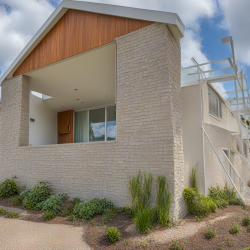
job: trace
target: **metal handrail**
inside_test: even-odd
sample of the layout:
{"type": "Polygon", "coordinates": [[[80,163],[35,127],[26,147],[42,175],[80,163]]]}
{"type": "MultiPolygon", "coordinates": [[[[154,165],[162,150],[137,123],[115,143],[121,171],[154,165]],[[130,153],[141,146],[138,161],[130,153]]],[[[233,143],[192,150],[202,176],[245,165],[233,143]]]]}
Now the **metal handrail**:
{"type": "Polygon", "coordinates": [[[249,169],[250,171],[250,166],[248,161],[246,157],[245,158],[242,154],[241,155],[235,147],[235,149],[236,153],[240,156],[243,161],[247,166],[249,169]]]}
{"type": "Polygon", "coordinates": [[[202,128],[207,138],[215,153],[218,159],[227,175],[235,189],[239,196],[242,200],[244,204],[246,204],[245,200],[241,194],[238,190],[232,179],[226,169],[217,153],[217,152],[212,143],[210,139],[203,126],[202,127],[202,128]]]}
{"type": "Polygon", "coordinates": [[[227,156],[223,150],[222,151],[223,153],[231,166],[237,175],[238,177],[241,181],[247,190],[247,191],[250,195],[250,190],[249,189],[241,177],[238,172],[233,165],[230,160],[227,156]]]}

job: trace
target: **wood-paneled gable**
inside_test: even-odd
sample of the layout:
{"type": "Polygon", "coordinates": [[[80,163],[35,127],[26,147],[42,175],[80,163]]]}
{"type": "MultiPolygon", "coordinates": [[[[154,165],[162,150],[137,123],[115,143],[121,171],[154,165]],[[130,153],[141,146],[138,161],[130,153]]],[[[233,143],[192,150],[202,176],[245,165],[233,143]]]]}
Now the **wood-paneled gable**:
{"type": "Polygon", "coordinates": [[[14,76],[20,75],[35,69],[42,67],[87,51],[108,43],[112,42],[115,38],[152,24],[152,22],[106,15],[76,10],[68,10],[62,18],[58,22],[48,33],[17,69],[14,73],[14,76]]]}

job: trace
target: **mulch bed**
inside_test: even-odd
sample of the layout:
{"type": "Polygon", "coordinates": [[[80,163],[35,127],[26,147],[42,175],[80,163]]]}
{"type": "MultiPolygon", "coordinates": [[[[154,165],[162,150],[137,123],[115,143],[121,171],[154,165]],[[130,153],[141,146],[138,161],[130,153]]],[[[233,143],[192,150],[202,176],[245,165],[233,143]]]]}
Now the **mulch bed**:
{"type": "MultiPolygon", "coordinates": [[[[240,250],[247,247],[250,247],[250,234],[247,230],[247,227],[242,226],[242,220],[246,215],[250,215],[250,206],[247,211],[240,206],[229,206],[224,209],[212,214],[205,218],[200,222],[196,222],[194,216],[189,214],[183,219],[181,221],[180,229],[185,226],[187,228],[181,232],[181,239],[177,240],[179,243],[183,244],[185,250],[223,250],[240,250]],[[204,227],[200,228],[198,232],[189,237],[185,237],[185,230],[190,230],[188,226],[194,223],[199,228],[203,222],[207,224],[204,227]],[[205,233],[208,227],[216,230],[217,234],[214,238],[209,240],[205,238],[205,233]],[[240,232],[234,236],[228,232],[234,222],[240,226],[240,232]],[[222,220],[218,220],[211,225],[212,220],[228,215],[231,214],[231,216],[222,220]]],[[[162,244],[157,243],[161,237],[167,233],[169,229],[155,225],[149,234],[143,235],[138,232],[132,219],[122,214],[118,214],[111,221],[104,225],[102,224],[101,216],[97,216],[94,220],[86,221],[77,220],[73,226],[85,227],[86,229],[83,239],[87,243],[94,249],[109,249],[113,250],[128,249],[144,249],[141,243],[148,243],[147,249],[170,249],[173,242],[167,238],[163,238],[162,244]],[[119,241],[112,243],[107,241],[104,235],[107,227],[117,227],[121,234],[119,241]]],[[[32,210],[27,210],[28,215],[22,217],[19,219],[35,222],[54,224],[58,224],[73,225],[72,221],[69,220],[69,216],[63,217],[58,216],[49,221],[45,221],[42,216],[44,214],[40,211],[32,210]]],[[[14,206],[11,199],[0,199],[0,205],[15,208],[23,209],[22,205],[18,206],[14,206]]],[[[170,233],[178,238],[179,237],[180,231],[174,230],[170,233]]],[[[69,204],[65,204],[66,208],[69,204]]]]}
{"type": "MultiPolygon", "coordinates": [[[[204,222],[208,225],[202,228],[195,234],[191,237],[182,238],[178,242],[184,245],[184,249],[189,250],[199,250],[203,249],[206,250],[219,249],[223,250],[232,249],[239,250],[250,246],[250,234],[247,230],[247,227],[242,226],[242,220],[246,215],[250,215],[250,212],[244,210],[239,206],[231,206],[212,214],[204,219],[202,222],[196,222],[194,216],[189,214],[183,219],[181,225],[185,220],[185,223],[194,222],[198,224],[204,222]],[[205,234],[208,227],[216,230],[217,234],[213,239],[206,239],[205,234]],[[239,233],[235,235],[230,234],[229,231],[233,223],[237,223],[241,229],[239,233]],[[211,224],[208,222],[214,219],[228,214],[233,212],[233,216],[220,221],[215,222],[211,224]]],[[[86,231],[85,240],[93,249],[143,249],[145,248],[139,244],[143,242],[149,243],[146,249],[170,249],[173,242],[169,242],[161,244],[156,244],[156,237],[161,235],[162,231],[169,230],[158,226],[153,227],[152,231],[148,234],[147,234],[149,241],[139,239],[146,235],[139,234],[135,229],[133,221],[125,215],[118,215],[109,223],[103,226],[93,226],[90,222],[86,231]],[[108,226],[117,226],[121,234],[120,240],[115,243],[109,243],[105,238],[104,234],[108,226]],[[151,234],[154,234],[154,238],[149,239],[151,234]],[[130,226],[131,230],[125,230],[130,226]],[[155,232],[157,232],[157,236],[155,236],[155,232]],[[132,240],[136,238],[136,241],[132,240]]]]}

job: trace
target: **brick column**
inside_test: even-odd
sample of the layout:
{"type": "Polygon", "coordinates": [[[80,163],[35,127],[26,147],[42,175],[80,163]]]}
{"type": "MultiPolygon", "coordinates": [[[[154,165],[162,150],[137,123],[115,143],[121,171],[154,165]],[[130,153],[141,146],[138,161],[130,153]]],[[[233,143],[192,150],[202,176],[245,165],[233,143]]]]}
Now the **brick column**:
{"type": "Polygon", "coordinates": [[[131,175],[137,173],[139,169],[143,171],[152,172],[156,179],[158,175],[166,175],[170,190],[172,194],[172,201],[171,214],[172,218],[178,218],[183,216],[187,211],[183,197],[184,181],[184,158],[183,149],[182,126],[181,82],[181,61],[180,42],[174,39],[166,25],[156,23],[137,31],[127,34],[116,39],[117,47],[117,133],[118,141],[131,146],[136,145],[135,151],[127,156],[139,154],[140,158],[130,169],[131,175]]]}
{"type": "Polygon", "coordinates": [[[1,137],[1,144],[4,145],[3,150],[11,148],[15,148],[19,146],[29,146],[29,91],[29,78],[25,76],[21,75],[2,82],[2,89],[1,112],[1,131],[0,129],[1,137]]]}

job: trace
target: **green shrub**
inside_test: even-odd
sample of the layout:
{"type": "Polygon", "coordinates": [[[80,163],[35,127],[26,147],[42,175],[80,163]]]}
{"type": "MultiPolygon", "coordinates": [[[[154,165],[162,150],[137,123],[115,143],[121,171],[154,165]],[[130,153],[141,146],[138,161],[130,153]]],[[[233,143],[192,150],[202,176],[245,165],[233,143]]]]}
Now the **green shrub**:
{"type": "Polygon", "coordinates": [[[198,191],[198,187],[197,174],[197,170],[198,162],[197,165],[192,167],[192,172],[190,181],[191,183],[191,188],[197,191],[198,191]]]}
{"type": "Polygon", "coordinates": [[[74,206],[75,206],[81,202],[80,198],[75,197],[72,201],[73,205],[74,206]]]}
{"type": "Polygon", "coordinates": [[[115,227],[108,227],[105,233],[105,235],[108,241],[113,242],[117,241],[118,240],[119,240],[121,234],[120,234],[119,230],[115,227]]]}
{"type": "Polygon", "coordinates": [[[18,177],[15,176],[10,179],[6,179],[5,181],[0,184],[0,198],[10,198],[16,195],[17,193],[18,195],[18,189],[17,185],[14,180],[18,177]]]}
{"type": "Polygon", "coordinates": [[[171,202],[171,194],[169,191],[166,181],[166,177],[164,176],[158,176],[157,187],[157,199],[156,204],[157,202],[158,221],[161,225],[162,226],[166,226],[168,223],[170,214],[171,202]]]}
{"type": "Polygon", "coordinates": [[[240,229],[238,225],[239,224],[234,223],[233,224],[230,230],[228,231],[232,234],[236,234],[239,233],[240,229]]]}
{"type": "Polygon", "coordinates": [[[44,201],[37,204],[36,207],[37,210],[42,210],[43,212],[48,211],[50,211],[54,213],[55,215],[61,212],[61,209],[63,202],[67,200],[68,196],[68,195],[64,193],[62,194],[56,194],[51,196],[47,199],[44,201]]]}
{"type": "Polygon", "coordinates": [[[195,216],[195,220],[198,221],[202,221],[203,220],[203,216],[195,216]]]}
{"type": "Polygon", "coordinates": [[[211,239],[215,237],[216,235],[216,230],[214,230],[210,228],[206,231],[205,235],[207,239],[211,239]]]}
{"type": "Polygon", "coordinates": [[[170,249],[171,250],[183,250],[184,248],[183,244],[180,243],[176,241],[174,241],[171,246],[170,249]]]}
{"type": "Polygon", "coordinates": [[[7,218],[16,218],[20,217],[20,213],[10,210],[9,210],[5,211],[4,217],[5,216],[7,218]]]}
{"type": "Polygon", "coordinates": [[[43,181],[40,182],[32,188],[28,190],[21,192],[20,196],[22,200],[24,208],[29,209],[36,209],[37,204],[46,200],[52,195],[52,191],[50,187],[43,181]]]}
{"type": "Polygon", "coordinates": [[[4,215],[6,211],[5,210],[4,208],[0,207],[0,215],[4,215]]]}
{"type": "Polygon", "coordinates": [[[69,218],[69,220],[73,222],[74,225],[77,219],[76,216],[72,214],[69,218]]]}
{"type": "Polygon", "coordinates": [[[134,217],[136,216],[135,209],[133,209],[129,206],[127,206],[123,208],[122,211],[124,214],[131,218],[136,218],[134,217]]]}
{"type": "Polygon", "coordinates": [[[13,205],[16,206],[20,205],[22,201],[20,197],[21,196],[17,196],[13,198],[12,201],[13,205]]]}
{"type": "Polygon", "coordinates": [[[110,201],[105,200],[107,199],[102,199],[96,198],[84,203],[86,202],[81,202],[75,206],[73,213],[79,219],[84,219],[89,220],[89,219],[94,217],[94,216],[99,214],[100,215],[104,213],[106,209],[112,208],[113,207],[113,203],[110,201]]]}
{"type": "Polygon", "coordinates": [[[43,215],[44,220],[47,220],[45,221],[53,219],[55,216],[54,212],[52,211],[45,211],[43,215]]]}
{"type": "Polygon", "coordinates": [[[149,207],[145,207],[142,209],[138,210],[137,214],[135,218],[136,226],[139,231],[139,232],[144,233],[148,233],[151,227],[152,217],[152,213],[149,207]]]}
{"type": "Polygon", "coordinates": [[[242,223],[243,226],[249,226],[250,224],[250,216],[247,216],[243,218],[242,223]]]}
{"type": "Polygon", "coordinates": [[[132,208],[136,210],[141,209],[145,207],[149,207],[150,205],[151,192],[152,190],[153,177],[151,173],[146,173],[146,171],[143,175],[140,170],[136,177],[134,177],[130,178],[129,185],[129,190],[131,195],[132,201],[132,208]]]}
{"type": "Polygon", "coordinates": [[[115,209],[111,208],[112,209],[106,209],[103,215],[102,216],[102,220],[104,224],[108,223],[110,221],[114,218],[117,213],[115,209]]]}
{"type": "Polygon", "coordinates": [[[213,200],[213,199],[209,197],[205,197],[204,195],[200,194],[195,190],[193,189],[185,188],[183,194],[187,204],[189,212],[194,215],[202,217],[206,216],[212,212],[214,212],[217,210],[217,206],[213,200]]]}
{"type": "Polygon", "coordinates": [[[70,215],[72,215],[70,214],[74,211],[72,209],[68,208],[66,209],[64,209],[59,215],[63,217],[70,215]]]}
{"type": "Polygon", "coordinates": [[[247,232],[250,232],[250,224],[247,228],[247,232]]]}
{"type": "Polygon", "coordinates": [[[229,205],[239,205],[243,204],[241,199],[237,197],[237,195],[235,191],[233,190],[229,190],[226,186],[225,188],[221,188],[217,185],[218,186],[209,188],[209,197],[213,198],[212,199],[217,201],[217,205],[219,208],[223,208],[228,206],[229,205]]]}

